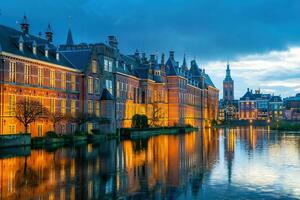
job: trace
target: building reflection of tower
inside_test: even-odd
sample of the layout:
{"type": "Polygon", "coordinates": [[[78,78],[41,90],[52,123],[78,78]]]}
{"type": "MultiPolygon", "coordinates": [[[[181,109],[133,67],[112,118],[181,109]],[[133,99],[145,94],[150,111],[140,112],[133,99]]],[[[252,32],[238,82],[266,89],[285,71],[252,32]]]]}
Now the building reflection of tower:
{"type": "Polygon", "coordinates": [[[226,128],[225,131],[224,147],[225,149],[225,157],[227,164],[228,182],[231,183],[232,177],[232,168],[234,156],[235,150],[236,134],[233,129],[230,129],[226,128]]]}

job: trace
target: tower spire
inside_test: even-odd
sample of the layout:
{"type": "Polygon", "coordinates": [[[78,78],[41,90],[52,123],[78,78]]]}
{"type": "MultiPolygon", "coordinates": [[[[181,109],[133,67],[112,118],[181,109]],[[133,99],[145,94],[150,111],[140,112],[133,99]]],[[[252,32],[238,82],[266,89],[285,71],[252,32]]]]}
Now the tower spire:
{"type": "Polygon", "coordinates": [[[188,71],[188,69],[186,61],[186,56],[184,53],[184,57],[182,67],[183,70],[188,71]]]}
{"type": "Polygon", "coordinates": [[[227,65],[226,74],[226,78],[225,79],[229,80],[233,79],[231,77],[231,73],[229,61],[227,58],[227,65]]]}
{"type": "Polygon", "coordinates": [[[74,44],[71,30],[69,27],[66,43],[66,45],[73,45],[74,44]]]}

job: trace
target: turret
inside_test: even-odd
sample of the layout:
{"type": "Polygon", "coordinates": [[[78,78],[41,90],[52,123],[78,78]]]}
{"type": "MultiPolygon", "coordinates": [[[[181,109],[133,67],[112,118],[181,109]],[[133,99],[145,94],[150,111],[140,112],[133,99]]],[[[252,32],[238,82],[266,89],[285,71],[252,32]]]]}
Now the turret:
{"type": "Polygon", "coordinates": [[[20,24],[22,32],[25,34],[28,34],[29,32],[29,24],[28,19],[26,15],[24,15],[22,21],[22,23],[20,24]]]}
{"type": "Polygon", "coordinates": [[[45,31],[46,39],[49,41],[47,42],[52,42],[53,40],[53,34],[52,29],[50,23],[49,23],[47,27],[46,32],[45,31]]]}

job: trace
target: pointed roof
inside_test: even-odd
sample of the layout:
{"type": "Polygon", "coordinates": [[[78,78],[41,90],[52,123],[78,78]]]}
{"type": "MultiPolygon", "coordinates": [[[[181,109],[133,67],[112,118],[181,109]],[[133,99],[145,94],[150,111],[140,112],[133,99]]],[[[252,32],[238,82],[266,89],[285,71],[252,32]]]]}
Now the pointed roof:
{"type": "Polygon", "coordinates": [[[184,56],[182,67],[183,70],[188,71],[189,70],[187,66],[185,53],[184,56]]]}
{"type": "Polygon", "coordinates": [[[111,94],[106,87],[105,89],[104,87],[101,97],[100,101],[101,100],[113,100],[113,98],[111,94]]]}
{"type": "Polygon", "coordinates": [[[201,70],[199,68],[197,62],[196,64],[196,60],[192,60],[191,63],[191,65],[190,72],[192,76],[200,76],[201,74],[201,70]]]}
{"type": "Polygon", "coordinates": [[[253,93],[251,93],[253,92],[248,89],[250,88],[248,88],[246,93],[245,93],[243,97],[240,98],[240,100],[255,100],[255,97],[253,93]]]}
{"type": "Polygon", "coordinates": [[[69,27],[66,43],[66,45],[73,45],[74,44],[71,30],[69,27]]]}
{"type": "Polygon", "coordinates": [[[46,33],[52,33],[52,28],[50,23],[49,22],[46,30],[46,33]]]}
{"type": "Polygon", "coordinates": [[[231,77],[231,73],[229,72],[231,72],[230,68],[229,61],[227,61],[226,77],[225,77],[224,81],[233,81],[231,77]]]}

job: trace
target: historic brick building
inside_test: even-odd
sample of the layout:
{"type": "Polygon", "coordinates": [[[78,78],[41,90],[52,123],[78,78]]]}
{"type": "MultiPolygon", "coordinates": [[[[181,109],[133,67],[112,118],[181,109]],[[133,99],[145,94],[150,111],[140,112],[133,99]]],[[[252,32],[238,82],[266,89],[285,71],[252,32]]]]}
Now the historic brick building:
{"type": "MultiPolygon", "coordinates": [[[[14,113],[15,105],[18,100],[25,97],[39,99],[43,105],[53,112],[57,110],[69,114],[85,114],[92,117],[80,128],[91,133],[91,129],[99,129],[109,132],[113,131],[117,128],[131,127],[131,119],[136,114],[144,114],[148,116],[150,125],[155,126],[191,125],[199,127],[203,125],[207,125],[213,120],[217,120],[218,102],[218,90],[214,85],[205,70],[199,68],[194,59],[189,70],[185,57],[181,66],[175,61],[174,52],[170,50],[170,55],[166,62],[163,53],[159,62],[158,55],[152,55],[148,58],[145,54],[141,54],[137,51],[132,55],[125,55],[120,52],[117,39],[113,36],[108,36],[108,44],[101,43],[91,44],[82,43],[78,44],[74,43],[71,30],[69,30],[66,43],[57,49],[52,43],[53,35],[49,24],[46,34],[46,39],[29,35],[29,25],[25,16],[21,26],[22,32],[0,25],[1,63],[1,105],[1,133],[14,133],[24,131],[21,125],[15,120],[14,113]],[[103,125],[98,121],[102,117],[110,119],[110,125],[103,125]]],[[[31,124],[30,131],[33,136],[42,135],[47,131],[52,130],[51,123],[45,118],[31,124]]],[[[74,123],[61,122],[55,131],[63,134],[74,132],[78,126],[74,123]]]]}
{"type": "MultiPolygon", "coordinates": [[[[51,44],[53,35],[49,24],[46,33],[46,39],[30,35],[29,30],[29,24],[25,15],[19,31],[5,26],[0,25],[0,54],[1,64],[0,73],[1,77],[0,116],[0,133],[15,133],[24,131],[23,126],[16,120],[15,116],[16,102],[22,99],[33,99],[37,100],[50,111],[54,112],[58,110],[64,113],[74,113],[79,110],[80,84],[81,72],[70,63],[57,51],[56,47],[51,44]]],[[[47,119],[41,119],[30,124],[29,130],[33,136],[39,136],[43,135],[45,131],[52,130],[52,126],[47,119]]],[[[73,124],[62,123],[55,130],[60,133],[72,132],[74,128],[73,124]]]]}

